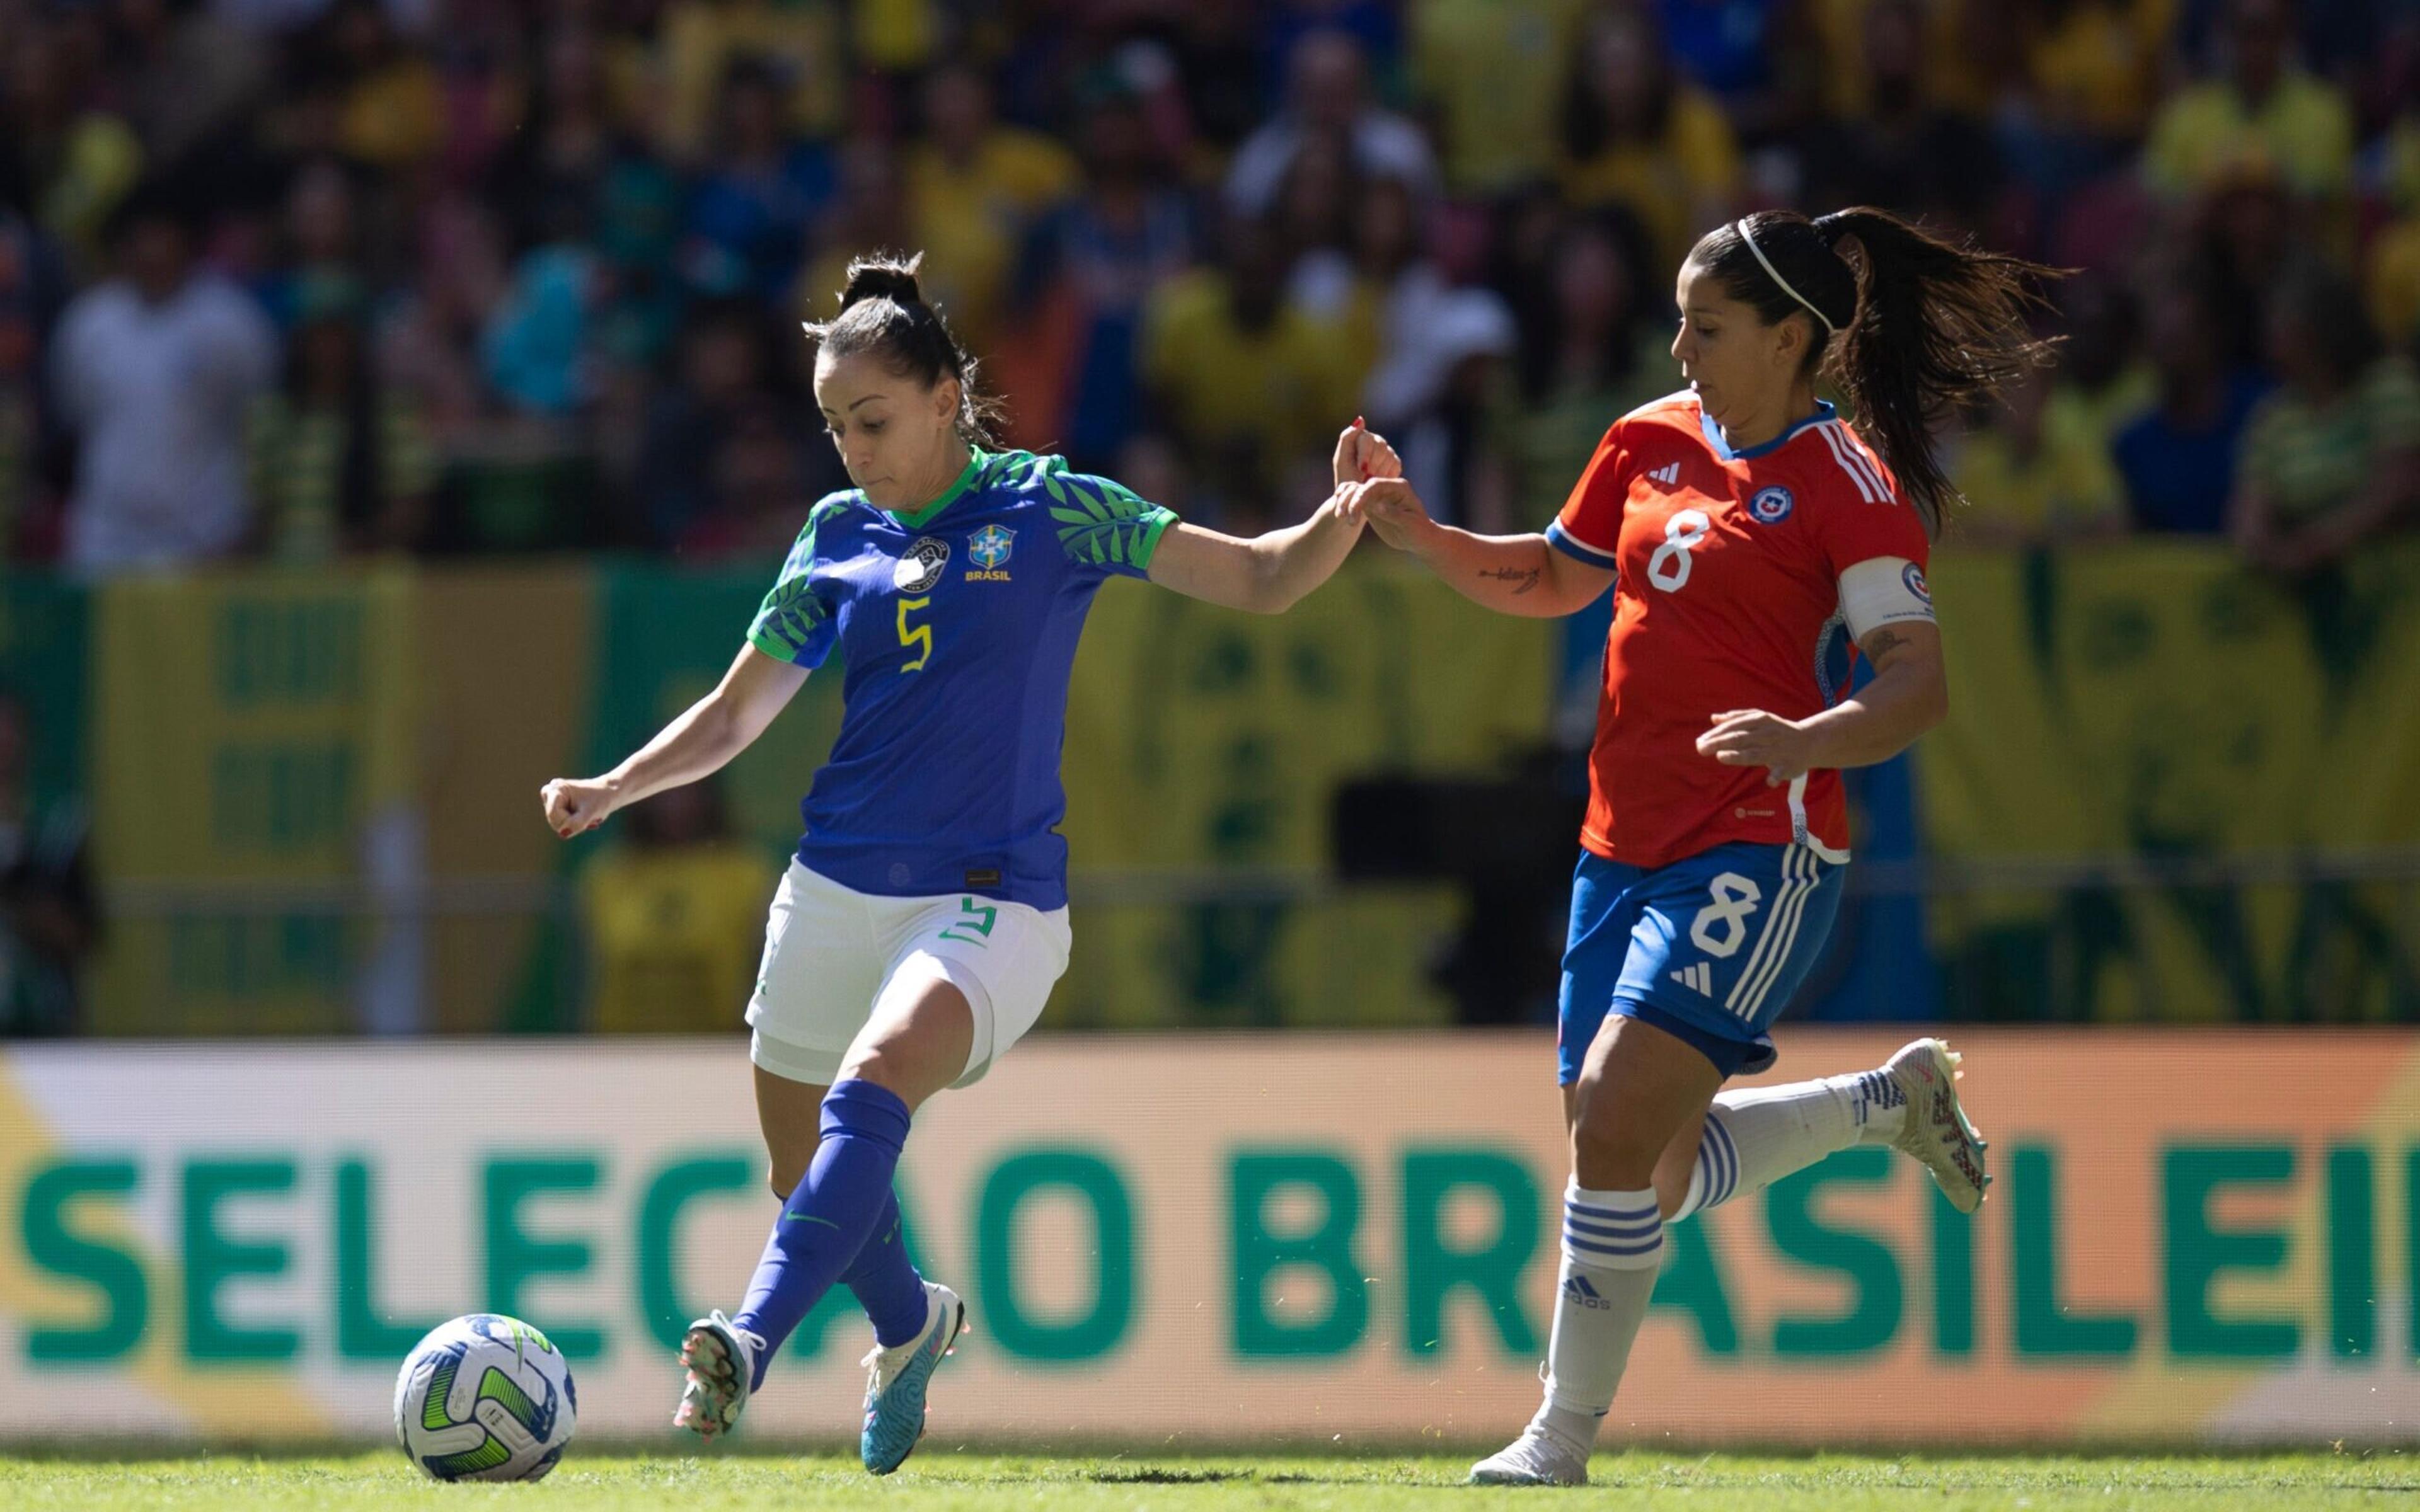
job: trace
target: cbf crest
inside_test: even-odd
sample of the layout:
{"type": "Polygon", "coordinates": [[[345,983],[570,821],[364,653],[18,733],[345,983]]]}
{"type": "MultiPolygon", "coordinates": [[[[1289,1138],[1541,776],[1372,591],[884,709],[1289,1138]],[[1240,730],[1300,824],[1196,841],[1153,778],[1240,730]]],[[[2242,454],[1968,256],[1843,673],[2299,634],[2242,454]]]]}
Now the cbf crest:
{"type": "Polygon", "coordinates": [[[1007,580],[1009,575],[1004,569],[1013,552],[1014,531],[993,522],[971,533],[968,539],[968,554],[973,569],[966,574],[968,580],[1007,580]]]}
{"type": "Polygon", "coordinates": [[[1780,486],[1771,486],[1759,490],[1749,501],[1748,512],[1757,522],[1766,525],[1779,524],[1790,517],[1794,507],[1794,499],[1790,489],[1780,486]]]}
{"type": "Polygon", "coordinates": [[[930,590],[939,582],[951,553],[949,545],[941,538],[926,536],[916,540],[896,563],[893,575],[894,586],[899,592],[908,594],[921,594],[930,590]]]}

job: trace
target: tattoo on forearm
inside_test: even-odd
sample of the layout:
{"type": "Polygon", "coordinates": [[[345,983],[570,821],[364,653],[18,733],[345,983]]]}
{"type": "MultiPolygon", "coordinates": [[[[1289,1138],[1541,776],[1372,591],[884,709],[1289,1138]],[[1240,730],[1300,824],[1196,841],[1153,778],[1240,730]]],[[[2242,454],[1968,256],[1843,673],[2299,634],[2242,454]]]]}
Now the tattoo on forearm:
{"type": "Polygon", "coordinates": [[[1483,579],[1493,579],[1517,584],[1512,591],[1515,596],[1528,593],[1537,587],[1542,575],[1538,568],[1522,569],[1503,567],[1481,572],[1478,576],[1483,579]]]}
{"type": "Polygon", "coordinates": [[[1905,637],[1885,628],[1876,630],[1860,647],[1868,660],[1877,665],[1890,653],[1905,643],[1905,637]]]}

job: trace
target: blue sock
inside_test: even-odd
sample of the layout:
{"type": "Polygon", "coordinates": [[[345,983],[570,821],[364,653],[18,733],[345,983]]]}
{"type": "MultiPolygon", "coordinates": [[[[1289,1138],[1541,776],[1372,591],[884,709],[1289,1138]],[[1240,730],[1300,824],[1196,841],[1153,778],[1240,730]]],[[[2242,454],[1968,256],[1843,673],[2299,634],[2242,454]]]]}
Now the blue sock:
{"type": "Polygon", "coordinates": [[[884,1203],[862,1247],[838,1280],[856,1297],[873,1323],[877,1343],[885,1349],[895,1348],[916,1337],[924,1328],[928,1307],[922,1278],[908,1256],[895,1193],[886,1191],[884,1203]]]}
{"type": "Polygon", "coordinates": [[[770,1359],[863,1248],[887,1203],[892,1203],[891,1181],[911,1122],[908,1108],[893,1092],[870,1082],[853,1079],[833,1084],[821,1105],[820,1143],[805,1177],[790,1196],[771,1232],[736,1324],[764,1337],[767,1347],[757,1352],[752,1390],[762,1383],[770,1359]]]}

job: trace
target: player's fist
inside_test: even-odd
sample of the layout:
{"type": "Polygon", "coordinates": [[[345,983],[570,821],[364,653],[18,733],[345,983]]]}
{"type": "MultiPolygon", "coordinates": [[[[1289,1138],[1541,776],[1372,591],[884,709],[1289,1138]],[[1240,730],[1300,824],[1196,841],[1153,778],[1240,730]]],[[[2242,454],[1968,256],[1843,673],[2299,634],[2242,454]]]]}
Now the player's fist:
{"type": "Polygon", "coordinates": [[[1423,504],[1409,484],[1399,476],[1372,479],[1348,490],[1342,508],[1347,517],[1362,517],[1388,546],[1400,550],[1416,551],[1425,532],[1434,527],[1423,504]]]}
{"type": "Polygon", "coordinates": [[[1362,418],[1357,417],[1353,424],[1341,431],[1333,456],[1333,481],[1338,487],[1370,479],[1401,477],[1404,471],[1400,456],[1383,436],[1368,430],[1362,418]]]}
{"type": "Polygon", "coordinates": [[[566,839],[594,828],[605,821],[615,806],[615,787],[606,779],[556,779],[546,783],[540,792],[547,822],[560,837],[566,839]]]}

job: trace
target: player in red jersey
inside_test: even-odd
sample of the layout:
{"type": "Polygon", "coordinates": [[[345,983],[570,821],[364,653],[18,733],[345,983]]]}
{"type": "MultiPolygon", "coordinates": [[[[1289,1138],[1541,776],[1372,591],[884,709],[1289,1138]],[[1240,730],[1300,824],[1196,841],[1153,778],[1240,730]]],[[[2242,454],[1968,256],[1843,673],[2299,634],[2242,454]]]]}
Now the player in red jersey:
{"type": "Polygon", "coordinates": [[[2044,355],[2023,323],[2034,265],[1951,245],[1882,210],[1861,208],[1818,218],[1765,211],[1700,239],[1678,274],[1679,332],[1671,348],[1690,387],[1614,423],[1556,521],[1543,534],[1485,538],[1435,523],[1404,483],[1376,485],[1357,501],[1383,539],[1418,556],[1469,599],[1505,613],[1563,616],[1615,590],[1562,982],[1559,1068],[1574,1158],[1544,1407],[1514,1444],[1473,1468],[1477,1482],[1578,1484],[1652,1292],[1666,1223],[1764,1185],[1851,1144],[1889,1143],[1920,1159],[1962,1211],[1983,1198],[1983,1145],[1960,1107],[1947,1047],[1920,1039],[1873,1072],[1717,1096],[1725,1078],[1773,1064],[1769,1029],[1817,956],[1836,913],[1850,843],[1838,769],[1887,761],[1943,717],[1948,695],[1924,564],[1953,489],[1934,459],[1926,414],[1993,389],[2044,355]],[[1819,377],[1838,386],[1868,427],[1861,436],[1815,395],[1819,377]],[[1874,670],[1865,687],[1850,691],[1848,644],[1874,670]]]}

